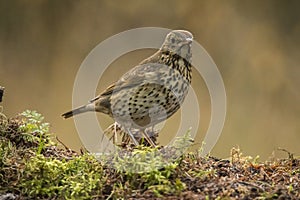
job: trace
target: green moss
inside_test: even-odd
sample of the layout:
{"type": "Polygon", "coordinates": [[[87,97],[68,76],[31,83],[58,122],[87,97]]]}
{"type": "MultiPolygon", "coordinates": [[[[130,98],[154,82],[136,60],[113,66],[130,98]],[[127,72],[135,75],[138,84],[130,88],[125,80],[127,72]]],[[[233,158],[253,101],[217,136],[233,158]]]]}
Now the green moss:
{"type": "Polygon", "coordinates": [[[258,157],[254,159],[248,156],[243,156],[240,149],[233,148],[231,152],[231,159],[227,160],[215,158],[210,156],[200,157],[201,150],[194,152],[185,152],[192,142],[189,131],[182,137],[176,139],[172,146],[161,148],[153,148],[142,146],[127,150],[121,149],[111,154],[96,158],[86,153],[81,155],[67,148],[59,148],[49,131],[49,124],[44,122],[43,116],[34,111],[26,111],[16,117],[8,119],[4,114],[0,113],[0,199],[2,194],[12,193],[22,199],[93,199],[162,198],[166,197],[183,199],[187,198],[194,199],[202,198],[209,199],[218,199],[243,198],[247,199],[290,198],[298,198],[300,193],[299,182],[299,174],[300,160],[289,153],[288,159],[274,160],[270,162],[262,163],[258,161],[258,157]]]}
{"type": "Polygon", "coordinates": [[[24,172],[21,181],[20,181],[22,193],[27,194],[32,198],[37,196],[45,198],[59,196],[68,199],[75,199],[80,198],[85,199],[89,199],[93,196],[101,195],[101,189],[105,180],[102,167],[94,157],[87,155],[80,156],[70,160],[59,160],[55,158],[47,158],[42,155],[38,155],[30,159],[28,163],[26,163],[24,172]],[[100,191],[98,193],[94,191],[100,191]]]}

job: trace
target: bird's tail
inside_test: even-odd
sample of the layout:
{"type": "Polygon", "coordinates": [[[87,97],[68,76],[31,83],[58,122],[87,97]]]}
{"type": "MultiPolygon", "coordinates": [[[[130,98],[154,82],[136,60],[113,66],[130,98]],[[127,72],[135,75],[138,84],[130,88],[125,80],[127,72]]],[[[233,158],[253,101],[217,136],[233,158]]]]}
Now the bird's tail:
{"type": "Polygon", "coordinates": [[[90,111],[92,110],[91,107],[91,106],[89,103],[88,105],[84,105],[75,109],[70,111],[63,114],[62,113],[62,117],[64,117],[66,119],[78,114],[90,111]]]}

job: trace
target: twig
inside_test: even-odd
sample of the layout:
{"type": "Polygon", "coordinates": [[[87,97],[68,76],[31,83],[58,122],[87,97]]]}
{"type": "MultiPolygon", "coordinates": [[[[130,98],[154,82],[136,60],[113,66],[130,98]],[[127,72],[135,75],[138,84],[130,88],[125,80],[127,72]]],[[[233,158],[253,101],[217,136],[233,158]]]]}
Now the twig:
{"type": "Polygon", "coordinates": [[[55,137],[58,142],[62,145],[63,145],[66,150],[73,151],[68,147],[56,136],[57,137],[55,137]]]}
{"type": "Polygon", "coordinates": [[[294,154],[283,148],[280,147],[276,148],[280,151],[282,151],[287,153],[290,160],[294,160],[294,154]]]}
{"type": "Polygon", "coordinates": [[[237,181],[237,183],[242,184],[247,186],[251,186],[257,188],[261,191],[265,191],[266,190],[262,187],[254,183],[243,181],[237,181]]]}
{"type": "Polygon", "coordinates": [[[2,98],[4,93],[4,89],[6,89],[4,87],[0,86],[0,102],[2,102],[2,98]]]}

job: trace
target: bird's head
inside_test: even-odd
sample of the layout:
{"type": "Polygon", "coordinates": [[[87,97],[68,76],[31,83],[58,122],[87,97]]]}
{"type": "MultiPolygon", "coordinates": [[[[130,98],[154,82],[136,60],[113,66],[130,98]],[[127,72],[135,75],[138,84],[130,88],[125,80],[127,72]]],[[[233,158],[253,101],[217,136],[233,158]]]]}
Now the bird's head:
{"type": "Polygon", "coordinates": [[[167,35],[163,44],[161,48],[161,50],[165,51],[169,51],[178,55],[184,58],[188,61],[190,61],[192,53],[191,52],[191,47],[193,39],[193,35],[189,32],[185,30],[173,30],[167,35]]]}

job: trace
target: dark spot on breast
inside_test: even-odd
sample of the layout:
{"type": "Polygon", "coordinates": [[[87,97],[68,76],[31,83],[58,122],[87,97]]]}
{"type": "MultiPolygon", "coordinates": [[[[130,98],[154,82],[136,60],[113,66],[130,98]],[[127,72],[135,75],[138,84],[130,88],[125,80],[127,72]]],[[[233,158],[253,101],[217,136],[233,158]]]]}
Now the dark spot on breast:
{"type": "Polygon", "coordinates": [[[180,91],[184,90],[185,84],[182,84],[180,90],[180,91]]]}
{"type": "Polygon", "coordinates": [[[179,86],[177,85],[180,83],[176,82],[176,85],[175,83],[174,88],[179,86]]]}
{"type": "Polygon", "coordinates": [[[171,77],[167,79],[166,82],[168,83],[173,79],[171,77]]]}

